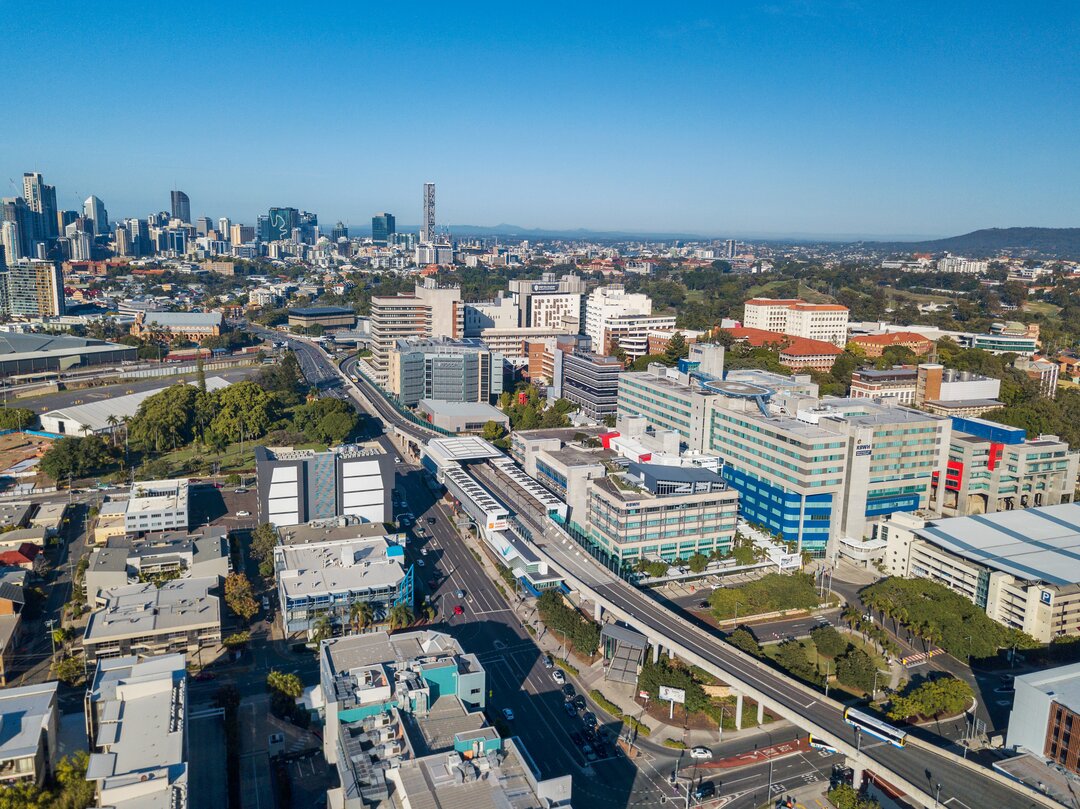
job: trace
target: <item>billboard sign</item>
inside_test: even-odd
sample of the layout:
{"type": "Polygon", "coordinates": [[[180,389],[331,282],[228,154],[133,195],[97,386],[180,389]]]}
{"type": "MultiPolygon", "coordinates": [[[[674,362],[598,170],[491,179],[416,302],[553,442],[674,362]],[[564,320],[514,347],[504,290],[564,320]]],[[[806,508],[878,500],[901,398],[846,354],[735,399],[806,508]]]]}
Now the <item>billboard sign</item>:
{"type": "Polygon", "coordinates": [[[660,699],[667,700],[674,703],[685,704],[685,690],[666,686],[659,686],[659,695],[660,699]]]}

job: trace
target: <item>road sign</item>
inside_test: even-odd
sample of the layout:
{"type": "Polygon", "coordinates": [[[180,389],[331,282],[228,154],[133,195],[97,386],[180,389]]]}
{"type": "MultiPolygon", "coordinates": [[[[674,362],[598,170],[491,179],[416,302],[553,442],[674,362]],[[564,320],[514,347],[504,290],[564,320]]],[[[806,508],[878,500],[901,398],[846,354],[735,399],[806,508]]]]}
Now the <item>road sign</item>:
{"type": "Polygon", "coordinates": [[[649,692],[645,690],[640,690],[638,696],[643,699],[648,699],[649,695],[649,692]]]}
{"type": "Polygon", "coordinates": [[[685,704],[685,690],[677,688],[665,686],[659,686],[659,697],[674,703],[685,704]]]}

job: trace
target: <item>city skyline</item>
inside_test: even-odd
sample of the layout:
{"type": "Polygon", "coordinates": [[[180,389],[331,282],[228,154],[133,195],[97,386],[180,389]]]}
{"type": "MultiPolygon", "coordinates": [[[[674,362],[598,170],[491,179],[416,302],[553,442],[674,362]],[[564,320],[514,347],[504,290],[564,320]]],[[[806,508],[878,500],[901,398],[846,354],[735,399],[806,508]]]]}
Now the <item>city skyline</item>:
{"type": "Polygon", "coordinates": [[[1078,23],[1074,9],[1045,9],[1018,19],[1002,4],[899,11],[783,2],[747,9],[684,8],[680,16],[658,21],[633,7],[614,17],[599,9],[582,10],[570,25],[553,10],[466,12],[421,8],[371,24],[361,11],[334,9],[332,32],[316,11],[306,18],[318,36],[298,36],[293,18],[238,6],[204,26],[209,7],[194,6],[186,17],[71,7],[13,15],[1,40],[12,52],[11,108],[34,110],[35,126],[8,128],[0,168],[17,181],[23,171],[42,171],[58,189],[58,207],[72,208],[92,193],[120,217],[167,209],[167,191],[181,187],[192,199],[192,215],[248,221],[274,204],[318,211],[322,219],[362,226],[375,211],[395,211],[404,223],[419,222],[418,188],[431,179],[439,183],[440,222],[490,226],[506,222],[525,228],[747,235],[951,235],[985,227],[1068,226],[1080,204],[1080,168],[1062,122],[1077,117],[1077,57],[1066,46],[1078,23]],[[42,93],[87,73],[124,78],[125,101],[87,96],[68,105],[42,104],[42,93]],[[191,91],[197,114],[136,103],[181,80],[191,91]],[[28,43],[49,59],[20,58],[28,43]]]}

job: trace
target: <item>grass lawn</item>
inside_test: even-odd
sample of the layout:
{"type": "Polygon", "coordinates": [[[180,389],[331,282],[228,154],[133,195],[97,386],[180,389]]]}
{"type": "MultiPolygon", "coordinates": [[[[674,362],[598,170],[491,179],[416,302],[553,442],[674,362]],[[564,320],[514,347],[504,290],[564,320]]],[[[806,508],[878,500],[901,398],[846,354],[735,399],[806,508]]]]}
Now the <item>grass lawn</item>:
{"type": "Polygon", "coordinates": [[[1041,301],[1033,301],[1031,302],[1025,302],[1022,307],[1024,312],[1039,315],[1048,320],[1052,320],[1056,319],[1062,308],[1052,303],[1041,301]]]}
{"type": "Polygon", "coordinates": [[[901,302],[911,302],[917,304],[935,303],[940,304],[948,304],[953,303],[953,299],[947,296],[937,294],[912,292],[907,290],[889,289],[889,295],[895,300],[901,302]]]}
{"type": "MultiPolygon", "coordinates": [[[[796,641],[803,647],[808,661],[817,666],[820,672],[826,671],[826,663],[831,674],[829,686],[830,690],[839,689],[858,697],[863,697],[863,692],[840,683],[835,678],[835,664],[830,660],[818,652],[816,646],[811,639],[806,638],[796,641]]],[[[887,662],[870,643],[861,638],[845,634],[845,637],[851,645],[861,649],[873,659],[878,669],[882,671],[889,671],[887,662]]],[[[776,663],[776,656],[780,643],[772,643],[762,646],[763,656],[776,663]]]]}

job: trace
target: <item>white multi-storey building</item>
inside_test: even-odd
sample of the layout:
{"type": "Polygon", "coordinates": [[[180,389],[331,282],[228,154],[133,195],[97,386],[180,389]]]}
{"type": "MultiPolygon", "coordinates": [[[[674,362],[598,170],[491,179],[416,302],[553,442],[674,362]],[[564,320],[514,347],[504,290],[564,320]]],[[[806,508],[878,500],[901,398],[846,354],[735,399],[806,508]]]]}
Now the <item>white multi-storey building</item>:
{"type": "Polygon", "coordinates": [[[812,304],[799,299],[780,299],[757,298],[745,301],[743,326],[828,342],[838,346],[846,345],[849,314],[847,307],[833,304],[812,304]]]}
{"type": "Polygon", "coordinates": [[[957,256],[948,255],[937,261],[937,270],[943,272],[972,274],[979,274],[988,272],[989,265],[987,261],[975,260],[957,256]]]}
{"type": "Polygon", "coordinates": [[[648,332],[655,330],[674,330],[676,316],[653,316],[652,311],[652,301],[647,295],[639,293],[627,293],[622,285],[609,285],[596,288],[589,296],[586,305],[586,322],[585,333],[592,339],[594,350],[601,354],[608,354],[616,343],[631,359],[643,356],[648,352],[648,332]]]}

